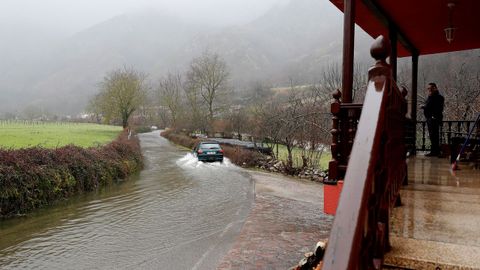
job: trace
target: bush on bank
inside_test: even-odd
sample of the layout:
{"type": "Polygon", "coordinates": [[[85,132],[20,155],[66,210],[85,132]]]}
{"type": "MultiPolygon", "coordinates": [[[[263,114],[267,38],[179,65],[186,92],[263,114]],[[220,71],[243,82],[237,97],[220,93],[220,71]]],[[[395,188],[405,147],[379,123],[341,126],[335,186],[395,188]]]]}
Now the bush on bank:
{"type": "MultiPolygon", "coordinates": [[[[228,158],[235,164],[244,167],[256,167],[271,172],[277,172],[297,177],[321,182],[328,178],[328,172],[317,169],[305,167],[299,168],[289,168],[286,166],[284,161],[280,161],[261,153],[240,147],[236,147],[222,144],[222,148],[225,150],[224,155],[228,158]]],[[[171,129],[162,132],[161,135],[162,136],[176,144],[192,149],[197,142],[201,141],[200,139],[192,138],[184,134],[178,133],[171,129]]]]}
{"type": "Polygon", "coordinates": [[[0,149],[0,218],[5,218],[21,214],[42,206],[73,195],[94,190],[101,186],[107,185],[117,180],[122,179],[139,170],[143,165],[141,152],[138,138],[134,136],[128,141],[126,132],[122,132],[117,139],[110,143],[100,147],[84,148],[72,145],[53,149],[47,149],[38,147],[15,150],[0,149]]]}
{"type": "Polygon", "coordinates": [[[200,139],[196,138],[191,138],[191,137],[184,134],[178,133],[177,133],[172,129],[168,129],[166,130],[161,132],[160,135],[176,144],[192,149],[195,145],[197,143],[201,141],[200,139]]]}
{"type": "MultiPolygon", "coordinates": [[[[246,149],[239,147],[235,147],[227,145],[221,144],[224,151],[224,156],[230,159],[231,162],[237,165],[245,167],[253,167],[259,165],[260,162],[265,160],[266,158],[264,155],[258,152],[246,149]]],[[[186,135],[174,132],[174,130],[165,130],[160,135],[176,144],[192,149],[195,145],[197,143],[202,140],[196,138],[192,138],[186,135]]]]}

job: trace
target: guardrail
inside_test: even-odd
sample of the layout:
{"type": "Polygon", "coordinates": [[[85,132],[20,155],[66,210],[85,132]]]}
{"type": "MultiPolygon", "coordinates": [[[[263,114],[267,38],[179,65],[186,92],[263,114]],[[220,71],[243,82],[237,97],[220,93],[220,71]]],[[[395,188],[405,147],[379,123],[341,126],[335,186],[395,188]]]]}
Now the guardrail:
{"type": "MultiPolygon", "coordinates": [[[[440,125],[440,144],[452,145],[452,138],[459,137],[466,137],[470,129],[473,125],[475,121],[473,120],[449,120],[443,121],[440,125]]],[[[421,151],[430,151],[430,141],[428,138],[428,129],[426,121],[417,121],[416,126],[417,139],[416,142],[416,150],[421,151]]],[[[476,134],[480,134],[480,129],[478,126],[476,134]]]]}

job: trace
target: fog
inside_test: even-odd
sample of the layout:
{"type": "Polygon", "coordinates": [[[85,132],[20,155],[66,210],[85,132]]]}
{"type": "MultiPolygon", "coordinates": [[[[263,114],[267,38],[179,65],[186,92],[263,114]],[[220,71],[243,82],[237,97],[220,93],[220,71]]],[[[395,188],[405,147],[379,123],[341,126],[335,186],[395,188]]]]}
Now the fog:
{"type": "MultiPolygon", "coordinates": [[[[150,85],[154,88],[160,78],[170,72],[185,73],[192,60],[206,51],[217,53],[226,62],[229,73],[229,83],[236,93],[241,93],[257,83],[282,88],[293,82],[299,85],[317,83],[326,67],[340,66],[342,53],[343,14],[328,0],[111,0],[0,0],[0,118],[23,115],[26,110],[58,115],[76,115],[85,111],[87,103],[98,91],[99,83],[109,71],[124,67],[130,67],[147,74],[150,85]]],[[[373,63],[368,51],[373,39],[357,26],[355,37],[355,61],[365,68],[373,63]]],[[[469,57],[461,56],[455,62],[465,62],[469,57]]],[[[422,56],[422,62],[431,58],[422,56]]],[[[440,79],[432,75],[430,80],[440,79]]],[[[440,57],[446,61],[451,58],[440,57]]]]}
{"type": "Polygon", "coordinates": [[[251,20],[259,16],[274,5],[284,4],[286,0],[200,0],[114,0],[2,0],[0,6],[0,23],[13,27],[17,25],[31,25],[37,28],[49,29],[68,34],[72,34],[119,15],[146,10],[158,10],[188,20],[202,22],[207,24],[226,25],[237,24],[251,20]]]}
{"type": "MultiPolygon", "coordinates": [[[[307,84],[315,81],[325,65],[339,62],[341,56],[343,14],[327,0],[175,0],[2,0],[0,6],[0,93],[0,117],[8,112],[17,115],[28,109],[59,115],[82,113],[88,101],[98,90],[98,84],[107,72],[126,66],[134,68],[147,74],[152,86],[168,72],[184,72],[191,60],[207,50],[217,53],[226,61],[229,70],[231,87],[238,91],[243,91],[257,81],[274,86],[286,86],[292,80],[301,84],[307,84]]],[[[369,57],[366,48],[372,39],[358,30],[356,48],[360,57],[369,57]]]]}

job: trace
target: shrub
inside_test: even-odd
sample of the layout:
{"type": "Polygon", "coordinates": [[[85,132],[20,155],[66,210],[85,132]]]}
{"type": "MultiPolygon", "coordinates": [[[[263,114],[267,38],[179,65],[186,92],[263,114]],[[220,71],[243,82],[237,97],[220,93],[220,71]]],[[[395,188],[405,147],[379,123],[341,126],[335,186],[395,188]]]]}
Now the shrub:
{"type": "Polygon", "coordinates": [[[246,149],[236,146],[236,147],[224,145],[221,146],[224,150],[224,155],[227,157],[235,164],[246,167],[253,167],[257,165],[266,158],[265,157],[264,155],[258,152],[246,149]]]}
{"type": "Polygon", "coordinates": [[[31,210],[75,194],[91,191],[125,177],[139,170],[143,164],[138,138],[134,137],[130,140],[127,139],[127,134],[123,131],[116,140],[102,147],[83,148],[71,145],[55,149],[46,149],[38,147],[15,150],[0,150],[0,218],[4,218],[25,213],[31,210]]]}
{"type": "MultiPolygon", "coordinates": [[[[260,161],[264,160],[265,156],[258,152],[239,147],[236,147],[222,144],[222,148],[224,149],[224,153],[225,157],[229,158],[234,164],[241,166],[248,167],[252,167],[258,165],[260,161]]],[[[172,130],[166,130],[161,133],[161,137],[162,136],[171,141],[175,143],[191,149],[201,140],[197,138],[192,138],[186,135],[182,134],[176,133],[172,130]]]]}
{"type": "Polygon", "coordinates": [[[196,143],[200,142],[201,140],[196,138],[192,138],[186,135],[182,134],[176,133],[172,130],[166,130],[161,133],[161,136],[171,141],[176,144],[181,145],[188,148],[193,149],[196,143]]]}

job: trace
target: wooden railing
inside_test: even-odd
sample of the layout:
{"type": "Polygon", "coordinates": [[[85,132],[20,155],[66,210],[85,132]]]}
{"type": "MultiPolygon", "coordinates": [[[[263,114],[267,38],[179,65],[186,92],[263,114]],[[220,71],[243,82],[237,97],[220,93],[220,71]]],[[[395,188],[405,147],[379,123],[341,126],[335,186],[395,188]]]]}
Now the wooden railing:
{"type": "Polygon", "coordinates": [[[337,90],[332,94],[334,101],[331,106],[331,110],[333,123],[331,132],[332,134],[332,140],[331,147],[332,159],[329,163],[329,177],[328,181],[335,182],[339,180],[343,180],[344,178],[348,162],[361,113],[361,111],[363,104],[351,103],[341,103],[341,92],[337,90]]]}
{"type": "MultiPolygon", "coordinates": [[[[440,144],[445,144],[452,145],[452,138],[457,137],[466,137],[470,129],[473,125],[475,121],[471,120],[463,120],[458,121],[442,121],[440,128],[440,144]]],[[[428,138],[428,130],[426,121],[418,121],[416,125],[417,138],[416,145],[416,149],[420,151],[426,151],[430,150],[430,142],[428,138]]],[[[477,127],[477,132],[474,134],[480,134],[480,127],[477,127]]]]}
{"type": "Polygon", "coordinates": [[[385,61],[389,54],[389,41],[380,36],[371,47],[371,54],[376,60],[376,65],[369,70],[369,81],[364,104],[358,125],[346,172],[344,184],[329,240],[328,247],[323,262],[323,269],[381,269],[384,254],[389,248],[389,213],[399,193],[399,189],[406,174],[404,134],[405,108],[405,99],[392,80],[391,68],[385,61]]]}

